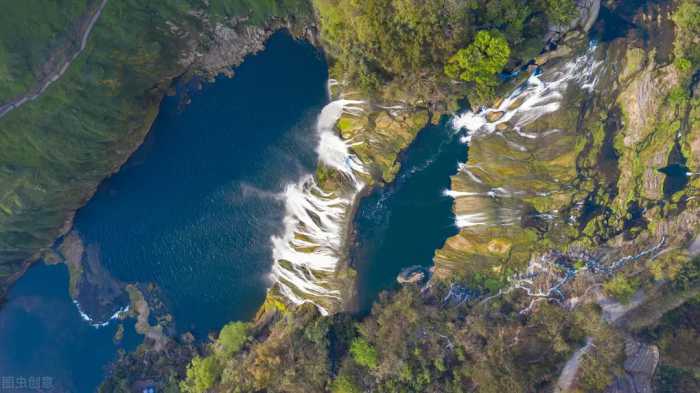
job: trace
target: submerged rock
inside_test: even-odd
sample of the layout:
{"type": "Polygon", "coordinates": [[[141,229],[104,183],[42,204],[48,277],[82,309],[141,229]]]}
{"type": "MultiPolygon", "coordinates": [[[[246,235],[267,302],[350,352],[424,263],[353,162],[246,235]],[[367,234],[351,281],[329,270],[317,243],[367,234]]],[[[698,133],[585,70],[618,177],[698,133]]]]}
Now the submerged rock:
{"type": "Polygon", "coordinates": [[[399,284],[422,284],[426,282],[430,277],[432,269],[428,269],[422,266],[419,266],[411,266],[404,269],[400,272],[396,279],[399,284]]]}

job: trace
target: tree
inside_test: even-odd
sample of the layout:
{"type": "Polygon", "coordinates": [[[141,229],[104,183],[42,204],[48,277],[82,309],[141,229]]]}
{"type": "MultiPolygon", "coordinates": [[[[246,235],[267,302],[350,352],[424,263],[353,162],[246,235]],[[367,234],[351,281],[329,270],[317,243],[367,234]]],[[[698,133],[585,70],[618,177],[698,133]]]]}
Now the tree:
{"type": "Polygon", "coordinates": [[[496,75],[500,72],[507,63],[510,56],[510,48],[507,41],[500,33],[482,30],[477,33],[473,42],[465,48],[461,49],[448,60],[444,70],[446,75],[452,78],[475,83],[477,96],[483,99],[491,95],[498,82],[496,75]]]}
{"type": "Polygon", "coordinates": [[[187,379],[180,384],[181,390],[186,393],[202,393],[213,386],[221,374],[221,368],[217,360],[214,356],[204,357],[204,358],[197,356],[191,362],[187,369],[187,379]]]}
{"type": "Polygon", "coordinates": [[[220,346],[223,355],[230,356],[240,351],[240,350],[248,340],[248,324],[243,322],[233,322],[226,325],[221,331],[217,342],[220,346]]]}
{"type": "Polygon", "coordinates": [[[548,19],[553,25],[564,26],[568,25],[577,14],[578,11],[576,5],[573,0],[542,0],[542,6],[548,19]]]}
{"type": "Polygon", "coordinates": [[[624,304],[630,303],[629,302],[639,286],[639,281],[634,279],[628,279],[622,274],[617,274],[610,280],[604,284],[604,288],[607,294],[614,297],[624,304]]]}
{"type": "Polygon", "coordinates": [[[683,0],[679,5],[672,18],[678,28],[674,44],[674,50],[676,58],[676,64],[681,71],[686,72],[690,72],[692,68],[700,64],[700,49],[697,40],[700,35],[700,4],[692,0],[683,0]]]}
{"type": "Polygon", "coordinates": [[[376,349],[364,338],[359,337],[354,339],[351,345],[350,350],[354,360],[358,364],[366,367],[372,369],[376,368],[378,365],[378,355],[376,349]]]}
{"type": "Polygon", "coordinates": [[[361,389],[357,386],[355,384],[347,375],[342,375],[337,378],[334,381],[331,388],[332,393],[361,393],[361,389]]]}

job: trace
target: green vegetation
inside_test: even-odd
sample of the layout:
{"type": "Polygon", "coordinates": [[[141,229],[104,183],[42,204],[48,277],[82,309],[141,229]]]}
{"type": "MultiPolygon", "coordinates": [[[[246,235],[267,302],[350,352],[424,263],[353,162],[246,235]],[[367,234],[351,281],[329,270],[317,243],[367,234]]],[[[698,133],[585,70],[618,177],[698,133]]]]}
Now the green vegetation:
{"type": "MultiPolygon", "coordinates": [[[[263,25],[273,18],[306,17],[311,11],[311,7],[308,0],[209,0],[208,13],[217,20],[219,20],[224,17],[232,18],[239,18],[243,17],[247,18],[247,23],[255,25],[263,25]]],[[[201,3],[200,0],[190,0],[194,4],[201,3]]]]}
{"type": "Polygon", "coordinates": [[[700,327],[697,322],[700,318],[700,298],[695,297],[683,305],[665,314],[661,320],[653,326],[646,329],[643,333],[644,338],[658,346],[660,354],[660,366],[655,378],[655,391],[662,393],[686,393],[697,392],[700,387],[700,327]]]}
{"type": "Polygon", "coordinates": [[[248,333],[249,327],[247,323],[243,322],[232,322],[223,327],[219,334],[218,342],[222,349],[222,354],[226,356],[231,356],[240,351],[249,339],[248,333]]]}
{"type": "Polygon", "coordinates": [[[576,16],[577,10],[576,3],[572,0],[543,0],[544,6],[548,18],[554,25],[566,25],[576,16]]]}
{"type": "MultiPolygon", "coordinates": [[[[560,21],[570,20],[573,15],[565,12],[570,1],[516,1],[479,0],[459,2],[448,2],[413,0],[361,0],[349,1],[327,0],[314,0],[320,19],[323,38],[329,53],[336,61],[334,74],[338,77],[356,82],[367,90],[373,91],[394,80],[410,81],[419,88],[416,94],[428,95],[439,85],[446,82],[440,78],[440,71],[457,52],[472,42],[479,31],[486,30],[500,31],[515,52],[507,51],[499,40],[498,51],[485,53],[477,61],[476,65],[463,64],[464,69],[475,69],[481,80],[495,75],[483,75],[495,68],[494,74],[502,69],[512,53],[514,62],[535,54],[542,48],[542,39],[547,27],[547,22],[543,15],[548,15],[560,21]]],[[[493,32],[472,44],[483,49],[484,38],[496,36],[493,32]]],[[[463,63],[470,59],[463,58],[463,63]]]]}
{"type": "Polygon", "coordinates": [[[614,297],[622,303],[629,303],[632,297],[639,287],[639,280],[626,278],[623,274],[616,274],[613,278],[604,284],[604,288],[607,294],[614,297]]]}
{"type": "Polygon", "coordinates": [[[673,20],[677,26],[676,39],[674,46],[674,50],[676,57],[676,63],[680,69],[685,71],[700,66],[700,48],[697,42],[697,37],[700,36],[700,4],[693,0],[682,0],[673,16],[673,20]]]}
{"type": "Polygon", "coordinates": [[[348,377],[344,375],[334,379],[331,390],[332,393],[362,393],[359,387],[355,385],[353,381],[348,378],[348,377]]]}
{"type": "Polygon", "coordinates": [[[450,58],[445,66],[445,74],[454,79],[460,79],[467,82],[474,82],[477,96],[483,100],[489,98],[493,94],[493,90],[498,83],[496,74],[501,71],[508,61],[510,54],[508,43],[499,32],[479,31],[470,45],[460,50],[450,58]]]}
{"type": "Polygon", "coordinates": [[[372,391],[392,393],[405,392],[514,392],[541,391],[554,382],[560,365],[589,337],[599,343],[602,353],[590,358],[588,375],[597,380],[610,379],[621,350],[621,339],[604,325],[594,307],[583,307],[571,313],[557,306],[543,303],[524,319],[518,311],[528,304],[529,298],[514,297],[495,299],[489,304],[450,306],[441,303],[448,289],[440,283],[435,289],[421,293],[417,288],[404,288],[393,295],[383,295],[368,317],[353,320],[345,314],[322,318],[313,307],[306,305],[271,322],[253,328],[251,346],[228,358],[212,354],[224,368],[219,372],[212,364],[197,360],[189,369],[201,369],[188,377],[187,386],[208,386],[214,391],[241,392],[316,392],[353,393],[372,391]],[[216,371],[212,376],[207,366],[216,371]]]}
{"type": "Polygon", "coordinates": [[[192,361],[187,370],[187,380],[181,384],[181,390],[186,393],[203,393],[212,387],[219,377],[221,372],[221,368],[216,358],[214,357],[207,357],[203,358],[199,357],[195,357],[192,361]]]}
{"type": "MultiPolygon", "coordinates": [[[[0,2],[3,11],[0,15],[0,105],[29,90],[43,74],[43,68],[55,51],[60,48],[73,48],[80,44],[74,33],[79,16],[88,11],[89,0],[62,0],[52,1],[32,0],[17,2],[9,0],[0,2]]],[[[66,56],[63,52],[53,57],[66,56]]]]}
{"type": "Polygon", "coordinates": [[[362,366],[366,367],[370,369],[374,369],[378,367],[377,356],[377,351],[363,338],[358,337],[351,343],[350,351],[356,363],[362,366]]]}
{"type": "MultiPolygon", "coordinates": [[[[56,239],[75,210],[81,206],[101,181],[119,167],[141,142],[157,113],[159,103],[174,78],[188,71],[208,72],[192,62],[194,50],[205,53],[212,47],[213,27],[206,19],[211,16],[225,24],[236,22],[224,20],[227,15],[247,15],[250,21],[263,24],[273,16],[283,17],[294,11],[292,27],[302,24],[311,16],[310,6],[301,0],[258,1],[254,0],[213,0],[209,8],[200,0],[158,0],[150,1],[122,0],[108,3],[92,32],[84,52],[74,61],[65,74],[38,99],[12,111],[0,119],[0,291],[1,296],[7,280],[20,270],[23,262],[36,257],[56,239]]],[[[66,45],[77,45],[71,32],[78,18],[87,11],[86,1],[31,1],[5,2],[0,20],[0,102],[4,103],[9,97],[24,93],[35,83],[51,52],[61,56],[66,45]]]]}

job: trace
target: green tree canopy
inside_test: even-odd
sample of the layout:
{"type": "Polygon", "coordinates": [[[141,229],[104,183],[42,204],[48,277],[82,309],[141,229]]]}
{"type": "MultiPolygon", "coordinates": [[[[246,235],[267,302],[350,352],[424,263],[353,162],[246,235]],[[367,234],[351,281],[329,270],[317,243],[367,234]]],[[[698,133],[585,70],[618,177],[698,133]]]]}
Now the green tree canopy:
{"type": "Polygon", "coordinates": [[[545,11],[547,17],[550,22],[556,25],[566,25],[570,23],[577,14],[577,8],[573,0],[542,0],[542,7],[545,11]]]}
{"type": "Polygon", "coordinates": [[[697,44],[697,39],[700,35],[700,4],[693,0],[682,0],[672,18],[677,27],[676,36],[674,44],[674,50],[676,58],[676,63],[682,71],[689,72],[695,67],[700,64],[700,45],[697,44]]]}
{"type": "Polygon", "coordinates": [[[445,67],[445,74],[452,78],[474,83],[476,86],[477,94],[480,98],[484,98],[492,93],[493,88],[497,83],[497,73],[500,72],[507,63],[510,56],[510,48],[505,38],[499,32],[483,31],[479,31],[476,35],[474,41],[467,47],[459,50],[456,54],[450,57],[445,67]]]}
{"type": "Polygon", "coordinates": [[[187,379],[180,384],[181,390],[186,393],[202,393],[214,385],[221,374],[221,367],[215,357],[211,356],[202,358],[197,356],[191,362],[187,369],[187,379]]]}
{"type": "Polygon", "coordinates": [[[217,341],[224,355],[230,356],[240,351],[240,349],[244,346],[248,339],[248,324],[243,322],[231,322],[225,326],[221,331],[217,341]]]}
{"type": "Polygon", "coordinates": [[[354,360],[358,364],[366,367],[372,369],[376,368],[378,365],[378,355],[376,349],[364,338],[359,337],[354,339],[351,345],[350,350],[354,360]]]}

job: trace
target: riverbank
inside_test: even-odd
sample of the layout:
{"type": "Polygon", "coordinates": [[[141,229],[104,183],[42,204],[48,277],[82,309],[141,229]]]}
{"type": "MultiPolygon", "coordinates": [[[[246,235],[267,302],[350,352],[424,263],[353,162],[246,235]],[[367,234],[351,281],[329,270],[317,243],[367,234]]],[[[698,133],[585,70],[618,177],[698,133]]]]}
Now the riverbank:
{"type": "Polygon", "coordinates": [[[142,143],[157,114],[161,100],[171,88],[174,80],[185,80],[194,75],[213,76],[239,64],[246,55],[262,50],[264,42],[275,31],[285,27],[299,36],[314,36],[314,24],[309,14],[295,8],[293,17],[285,7],[276,10],[258,9],[263,14],[244,17],[217,9],[203,10],[176,10],[164,5],[160,13],[145,22],[141,8],[153,5],[131,4],[121,6],[107,3],[88,40],[84,50],[67,70],[41,97],[9,113],[0,120],[3,128],[0,144],[5,170],[0,174],[2,183],[8,186],[0,200],[0,289],[0,295],[5,294],[8,286],[22,275],[32,262],[42,257],[56,239],[70,231],[76,211],[93,196],[98,185],[103,179],[115,173],[142,143]],[[157,48],[144,46],[143,41],[135,36],[153,34],[152,41],[161,43],[157,48]],[[177,18],[178,12],[192,11],[188,18],[177,18]],[[66,108],[76,108],[82,112],[79,120],[74,111],[66,108]],[[123,30],[124,20],[129,20],[130,29],[123,30]],[[60,140],[45,135],[61,135],[60,140]],[[124,60],[115,64],[114,57],[124,60]]]}

